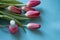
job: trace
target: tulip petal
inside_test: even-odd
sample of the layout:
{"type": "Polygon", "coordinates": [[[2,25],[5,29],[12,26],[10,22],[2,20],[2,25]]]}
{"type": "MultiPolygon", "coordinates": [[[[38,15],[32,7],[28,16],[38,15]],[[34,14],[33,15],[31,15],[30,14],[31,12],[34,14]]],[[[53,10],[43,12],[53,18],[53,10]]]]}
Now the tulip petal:
{"type": "Polygon", "coordinates": [[[29,23],[28,25],[27,23],[27,28],[32,30],[37,29],[38,29],[42,26],[39,24],[33,23],[29,23]]]}
{"type": "Polygon", "coordinates": [[[38,11],[29,11],[24,15],[30,18],[35,18],[40,16],[40,12],[38,11]]]}
{"type": "Polygon", "coordinates": [[[37,0],[38,1],[35,0],[31,0],[33,1],[29,1],[27,4],[28,7],[34,7],[40,4],[41,2],[37,0]]]}
{"type": "Polygon", "coordinates": [[[21,14],[22,12],[22,10],[21,9],[14,6],[9,6],[8,9],[13,12],[21,14]]]}

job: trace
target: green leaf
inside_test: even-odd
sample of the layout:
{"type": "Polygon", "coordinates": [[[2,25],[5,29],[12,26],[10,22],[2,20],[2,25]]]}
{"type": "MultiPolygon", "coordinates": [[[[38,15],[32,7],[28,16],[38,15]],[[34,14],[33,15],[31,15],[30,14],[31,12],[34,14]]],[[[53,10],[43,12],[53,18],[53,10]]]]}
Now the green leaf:
{"type": "Polygon", "coordinates": [[[17,1],[15,0],[0,0],[1,1],[17,1]]]}
{"type": "Polygon", "coordinates": [[[22,2],[16,1],[5,1],[1,0],[0,3],[9,4],[24,4],[22,2]]]}
{"type": "Polygon", "coordinates": [[[9,5],[7,5],[0,3],[0,8],[4,8],[8,6],[9,5]]]}
{"type": "Polygon", "coordinates": [[[24,20],[31,19],[24,16],[20,15],[22,16],[18,16],[21,14],[15,15],[17,13],[14,13],[5,9],[6,10],[2,10],[0,9],[2,11],[7,15],[13,16],[12,17],[17,19],[20,20],[24,20]]]}
{"type": "Polygon", "coordinates": [[[16,6],[21,6],[23,3],[16,0],[0,0],[0,8],[4,8],[11,5],[16,6]]]}
{"type": "MultiPolygon", "coordinates": [[[[8,20],[15,20],[22,29],[26,32],[24,28],[24,25],[20,24],[22,23],[20,22],[16,19],[14,18],[10,15],[9,14],[8,16],[5,12],[1,11],[0,12],[1,13],[4,15],[6,15],[6,16],[3,17],[8,18],[8,20]]],[[[1,15],[1,17],[2,17],[2,16],[1,15]]]]}

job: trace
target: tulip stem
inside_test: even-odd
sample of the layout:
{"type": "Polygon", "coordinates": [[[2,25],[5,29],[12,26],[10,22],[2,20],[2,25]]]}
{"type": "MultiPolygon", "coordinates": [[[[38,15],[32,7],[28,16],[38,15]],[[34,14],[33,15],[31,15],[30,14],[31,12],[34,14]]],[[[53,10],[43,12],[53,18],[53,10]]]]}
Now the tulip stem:
{"type": "Polygon", "coordinates": [[[16,7],[22,6],[26,6],[26,4],[12,4],[0,3],[0,8],[4,7],[3,8],[5,7],[12,6],[18,6],[16,7]]]}
{"type": "Polygon", "coordinates": [[[8,27],[10,25],[0,25],[1,28],[8,27]]]}
{"type": "Polygon", "coordinates": [[[27,6],[24,4],[14,4],[14,6],[27,6]]]}
{"type": "Polygon", "coordinates": [[[4,12],[0,11],[0,13],[5,15],[6,16],[1,15],[1,17],[5,17],[5,19],[8,18],[10,20],[15,20],[18,25],[25,31],[25,30],[22,24],[17,20],[10,15],[5,14],[4,12]]]}
{"type": "MultiPolygon", "coordinates": [[[[10,14],[7,13],[3,13],[5,14],[12,17],[17,19],[20,20],[24,20],[29,19],[29,18],[17,16],[13,15],[9,13],[10,14]]],[[[1,10],[0,13],[6,12],[4,11],[2,12],[1,10]]]]}

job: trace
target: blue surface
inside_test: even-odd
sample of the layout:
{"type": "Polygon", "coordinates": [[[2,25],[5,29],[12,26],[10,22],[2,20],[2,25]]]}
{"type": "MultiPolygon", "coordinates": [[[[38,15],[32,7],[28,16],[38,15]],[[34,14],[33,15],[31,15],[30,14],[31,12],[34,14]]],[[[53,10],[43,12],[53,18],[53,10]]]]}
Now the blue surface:
{"type": "MultiPolygon", "coordinates": [[[[21,30],[20,28],[18,33],[14,35],[9,32],[8,28],[0,28],[0,40],[60,40],[60,0],[41,0],[41,4],[35,8],[40,11],[41,11],[41,15],[39,19],[38,17],[37,19],[33,21],[33,20],[30,21],[41,24],[41,28],[38,30],[33,31],[31,30],[26,29],[26,33],[24,33],[22,29],[21,30]]],[[[30,0],[19,0],[25,3],[25,4],[30,0]]]]}

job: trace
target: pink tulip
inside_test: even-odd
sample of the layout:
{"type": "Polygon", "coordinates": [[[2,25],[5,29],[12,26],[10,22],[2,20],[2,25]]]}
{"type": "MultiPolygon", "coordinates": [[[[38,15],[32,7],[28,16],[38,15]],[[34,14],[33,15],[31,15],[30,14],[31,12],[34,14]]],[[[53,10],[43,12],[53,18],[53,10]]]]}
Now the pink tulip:
{"type": "Polygon", "coordinates": [[[29,10],[35,11],[35,9],[31,7],[29,7],[25,6],[21,8],[25,11],[31,11],[29,10]]]}
{"type": "Polygon", "coordinates": [[[41,3],[40,0],[30,0],[27,4],[27,6],[32,7],[34,7],[40,4],[41,3]]]}
{"type": "Polygon", "coordinates": [[[27,16],[29,18],[35,18],[40,16],[40,12],[38,11],[29,11],[24,15],[27,16]]]}
{"type": "Polygon", "coordinates": [[[15,28],[12,28],[11,24],[9,27],[9,31],[13,34],[15,34],[18,30],[18,25],[15,26],[15,28]]]}
{"type": "Polygon", "coordinates": [[[22,10],[21,9],[14,6],[9,6],[8,9],[9,10],[16,13],[21,14],[22,12],[22,10]]]}
{"type": "Polygon", "coordinates": [[[27,28],[33,30],[38,29],[42,26],[39,24],[33,23],[29,23],[28,25],[27,23],[27,28]]]}

